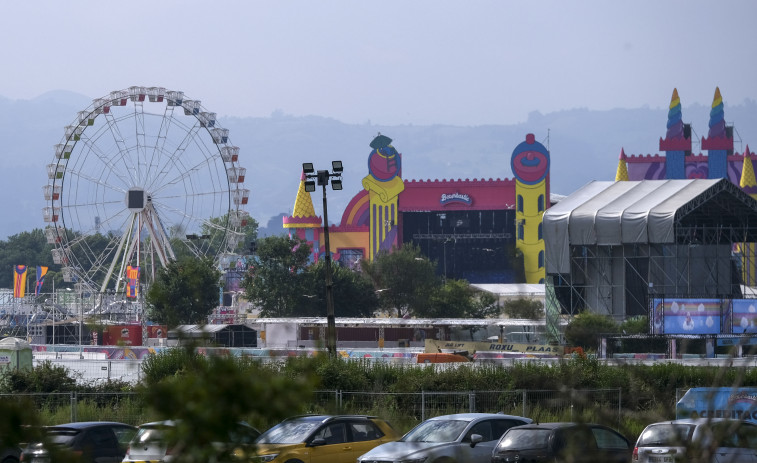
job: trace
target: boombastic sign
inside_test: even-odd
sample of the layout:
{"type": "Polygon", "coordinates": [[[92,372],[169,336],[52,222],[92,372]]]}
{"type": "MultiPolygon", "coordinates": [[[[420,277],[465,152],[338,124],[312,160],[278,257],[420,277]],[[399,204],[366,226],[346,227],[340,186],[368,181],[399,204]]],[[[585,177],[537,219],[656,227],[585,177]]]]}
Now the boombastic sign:
{"type": "Polygon", "coordinates": [[[757,388],[704,388],[690,388],[678,402],[676,408],[676,418],[726,418],[747,420],[757,423],[757,388]]]}

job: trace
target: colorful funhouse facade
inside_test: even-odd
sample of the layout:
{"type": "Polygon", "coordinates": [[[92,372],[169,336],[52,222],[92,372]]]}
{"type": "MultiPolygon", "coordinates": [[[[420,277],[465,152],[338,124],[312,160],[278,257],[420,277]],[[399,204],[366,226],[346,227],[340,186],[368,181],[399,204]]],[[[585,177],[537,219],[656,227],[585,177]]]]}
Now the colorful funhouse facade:
{"type": "MultiPolygon", "coordinates": [[[[388,252],[409,243],[418,246],[426,257],[437,262],[440,275],[445,278],[464,279],[472,283],[543,283],[545,276],[541,218],[549,203],[550,152],[530,134],[511,152],[510,165],[515,178],[510,179],[404,180],[402,168],[402,154],[395,149],[390,138],[380,134],[370,144],[367,175],[362,180],[363,189],[354,196],[346,208],[338,225],[329,226],[329,240],[333,260],[343,266],[354,267],[363,259],[373,259],[380,251],[388,252]]],[[[313,262],[323,257],[325,251],[322,219],[316,215],[310,194],[305,191],[303,175],[300,183],[292,215],[284,218],[284,227],[311,244],[313,262]]]]}
{"type": "MultiPolygon", "coordinates": [[[[747,144],[742,154],[734,151],[734,127],[726,124],[723,100],[719,88],[716,88],[710,112],[707,136],[702,136],[698,143],[701,149],[707,152],[694,153],[691,146],[698,142],[692,139],[692,125],[683,121],[681,102],[677,90],[674,88],[669,108],[665,138],[660,137],[658,149],[665,154],[627,156],[622,148],[621,151],[615,181],[691,179],[727,179],[753,198],[757,199],[757,185],[753,165],[755,154],[750,152],[747,144]]],[[[751,256],[755,256],[754,243],[740,243],[734,246],[734,254],[740,256],[742,277],[744,284],[757,287],[757,264],[751,256]]]]}

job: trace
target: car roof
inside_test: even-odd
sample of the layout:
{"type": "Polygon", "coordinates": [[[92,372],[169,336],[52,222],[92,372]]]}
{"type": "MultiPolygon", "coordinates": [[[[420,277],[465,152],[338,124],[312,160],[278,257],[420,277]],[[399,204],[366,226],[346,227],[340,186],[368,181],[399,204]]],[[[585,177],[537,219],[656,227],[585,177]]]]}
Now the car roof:
{"type": "MultiPolygon", "coordinates": [[[[161,421],[157,421],[145,423],[138,426],[141,428],[145,428],[166,427],[175,426],[179,420],[163,420],[161,421]]],[[[249,427],[254,429],[255,428],[245,421],[241,421],[237,423],[240,425],[249,427]]]]}
{"type": "Polygon", "coordinates": [[[680,419],[664,421],[649,424],[648,426],[658,425],[663,424],[691,424],[698,425],[716,422],[730,422],[735,423],[754,424],[748,421],[728,418],[687,418],[685,419],[680,419]]]}
{"type": "Polygon", "coordinates": [[[115,425],[118,426],[135,427],[128,424],[119,422],[103,421],[87,421],[85,422],[75,422],[57,425],[46,427],[49,429],[59,428],[82,429],[100,426],[111,426],[115,425]]]}
{"type": "Polygon", "coordinates": [[[157,421],[145,423],[141,424],[140,427],[154,427],[169,426],[173,426],[178,422],[175,420],[160,420],[162,421],[157,421]]]}
{"type": "Polygon", "coordinates": [[[352,419],[356,418],[361,419],[377,419],[377,417],[370,415],[313,415],[307,414],[305,415],[301,415],[289,417],[285,421],[297,420],[308,421],[314,421],[321,422],[339,418],[346,419],[352,419]]]}
{"type": "Polygon", "coordinates": [[[532,421],[530,419],[525,417],[505,414],[501,413],[460,413],[456,414],[444,415],[431,418],[428,420],[450,420],[471,421],[484,418],[499,418],[523,420],[530,422],[532,421]]]}
{"type": "Polygon", "coordinates": [[[605,426],[593,423],[566,422],[547,422],[545,423],[533,423],[525,425],[518,426],[514,428],[544,429],[553,429],[566,428],[580,426],[607,427],[605,426]]]}

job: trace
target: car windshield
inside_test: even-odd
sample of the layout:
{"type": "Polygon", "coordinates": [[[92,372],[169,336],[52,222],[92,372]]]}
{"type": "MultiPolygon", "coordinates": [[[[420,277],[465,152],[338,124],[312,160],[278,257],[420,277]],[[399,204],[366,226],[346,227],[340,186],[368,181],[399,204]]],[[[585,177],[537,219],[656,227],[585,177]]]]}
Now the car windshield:
{"type": "Polygon", "coordinates": [[[403,437],[400,441],[409,442],[430,442],[434,443],[449,442],[457,441],[469,423],[468,421],[454,420],[427,420],[414,428],[403,437]]]}
{"type": "Polygon", "coordinates": [[[524,429],[511,429],[507,431],[497,446],[498,450],[517,450],[540,449],[547,448],[550,434],[550,430],[546,429],[539,429],[528,428],[524,429]]]}
{"type": "Polygon", "coordinates": [[[307,438],[321,423],[318,421],[311,421],[293,420],[283,422],[266,431],[257,439],[256,443],[263,444],[292,444],[304,442],[307,438]]]}
{"type": "Polygon", "coordinates": [[[651,425],[643,431],[637,442],[637,446],[683,446],[690,441],[695,428],[695,424],[683,424],[662,423],[651,425]]]}

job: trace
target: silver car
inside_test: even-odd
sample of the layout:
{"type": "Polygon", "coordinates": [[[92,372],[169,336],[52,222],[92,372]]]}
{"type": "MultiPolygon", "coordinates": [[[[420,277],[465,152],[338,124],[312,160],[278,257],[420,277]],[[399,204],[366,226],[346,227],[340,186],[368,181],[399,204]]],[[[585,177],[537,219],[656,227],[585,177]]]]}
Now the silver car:
{"type": "Polygon", "coordinates": [[[692,460],[715,463],[757,463],[757,425],[745,421],[717,418],[697,418],[695,419],[681,419],[650,424],[641,433],[634,448],[632,459],[634,463],[670,463],[687,462],[692,460]]]}
{"type": "Polygon", "coordinates": [[[397,441],[383,444],[357,458],[357,463],[429,463],[442,462],[489,463],[494,446],[508,428],[533,422],[528,418],[497,413],[462,413],[431,418],[418,425],[397,441]]]}
{"type": "MultiPolygon", "coordinates": [[[[124,463],[144,462],[148,461],[157,462],[169,462],[177,459],[177,453],[173,443],[167,439],[176,437],[173,431],[178,423],[173,420],[167,420],[142,424],[130,442],[122,461],[124,463]]],[[[245,455],[254,453],[254,442],[261,433],[256,429],[244,422],[235,423],[234,429],[230,433],[227,442],[214,442],[214,450],[221,454],[228,451],[233,455],[245,455]]]]}

